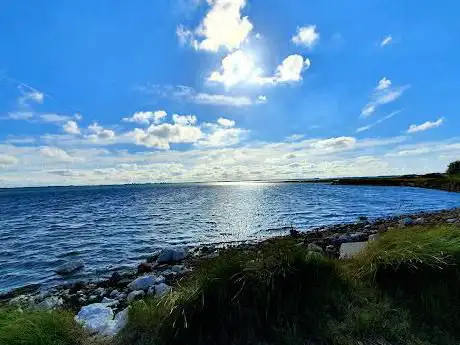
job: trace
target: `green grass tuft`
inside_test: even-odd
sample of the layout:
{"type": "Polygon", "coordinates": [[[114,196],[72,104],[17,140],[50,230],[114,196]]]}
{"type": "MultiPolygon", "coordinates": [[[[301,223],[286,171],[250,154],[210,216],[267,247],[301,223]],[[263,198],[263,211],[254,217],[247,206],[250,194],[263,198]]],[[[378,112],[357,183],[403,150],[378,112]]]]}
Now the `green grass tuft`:
{"type": "Polygon", "coordinates": [[[72,313],[64,312],[27,311],[23,312],[15,310],[0,310],[0,345],[84,345],[86,338],[84,331],[74,322],[72,313]]]}

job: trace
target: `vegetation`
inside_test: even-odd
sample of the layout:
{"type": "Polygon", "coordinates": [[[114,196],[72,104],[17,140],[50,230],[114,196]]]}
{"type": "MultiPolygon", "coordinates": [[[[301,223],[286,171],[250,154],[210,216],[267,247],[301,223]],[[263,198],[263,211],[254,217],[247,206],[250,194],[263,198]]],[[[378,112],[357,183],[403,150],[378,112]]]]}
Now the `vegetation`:
{"type": "Polygon", "coordinates": [[[67,312],[55,312],[29,311],[25,312],[14,310],[5,309],[0,311],[0,345],[85,345],[85,334],[81,328],[74,322],[72,314],[67,312]]]}
{"type": "Polygon", "coordinates": [[[458,161],[456,161],[449,164],[447,172],[448,175],[460,175],[460,160],[458,161]]]}
{"type": "MultiPolygon", "coordinates": [[[[217,258],[203,261],[197,270],[164,298],[139,301],[132,306],[127,327],[112,341],[113,345],[216,344],[230,345],[247,344],[367,344],[420,344],[460,344],[460,226],[452,226],[418,227],[389,231],[357,257],[346,261],[333,260],[314,252],[310,252],[294,238],[274,239],[261,244],[257,248],[227,250],[217,258]]],[[[73,322],[71,315],[56,313],[4,313],[0,314],[0,344],[15,345],[82,344],[82,332],[73,322]]]]}

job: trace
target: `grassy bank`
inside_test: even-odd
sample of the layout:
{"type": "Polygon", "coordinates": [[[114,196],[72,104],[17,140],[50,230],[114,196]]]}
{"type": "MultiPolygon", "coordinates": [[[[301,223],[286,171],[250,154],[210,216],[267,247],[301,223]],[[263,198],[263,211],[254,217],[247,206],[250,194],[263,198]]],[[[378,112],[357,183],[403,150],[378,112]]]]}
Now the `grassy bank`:
{"type": "Polygon", "coordinates": [[[330,180],[328,181],[338,185],[368,185],[391,186],[405,186],[427,188],[444,190],[452,192],[460,192],[460,175],[434,174],[428,174],[426,175],[411,175],[391,177],[377,177],[347,178],[330,180]]]}
{"type": "MultiPolygon", "coordinates": [[[[315,252],[308,251],[306,246],[297,239],[289,237],[270,240],[251,250],[228,249],[217,258],[203,261],[191,275],[176,286],[173,292],[163,298],[140,301],[132,305],[127,326],[111,343],[117,345],[206,344],[356,344],[360,341],[364,344],[459,344],[460,337],[460,226],[417,227],[393,230],[383,234],[379,240],[370,244],[362,254],[348,261],[333,260],[315,252]]],[[[7,345],[89,344],[96,341],[84,336],[68,315],[53,313],[4,313],[0,314],[0,343],[7,345]]]]}

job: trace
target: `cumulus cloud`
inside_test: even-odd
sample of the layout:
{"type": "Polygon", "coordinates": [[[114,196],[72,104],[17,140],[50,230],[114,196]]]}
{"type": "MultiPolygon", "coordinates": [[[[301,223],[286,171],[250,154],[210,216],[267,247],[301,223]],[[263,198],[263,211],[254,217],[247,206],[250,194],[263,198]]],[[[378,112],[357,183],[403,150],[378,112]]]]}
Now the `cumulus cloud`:
{"type": "Polygon", "coordinates": [[[393,36],[389,35],[387,36],[381,41],[380,46],[383,47],[391,43],[393,38],[391,37],[393,36]]]}
{"type": "Polygon", "coordinates": [[[316,26],[314,25],[309,25],[307,26],[297,28],[297,32],[295,36],[292,37],[291,41],[297,45],[299,45],[304,46],[308,48],[312,48],[318,41],[320,37],[319,33],[316,30],[316,26]]]}
{"type": "Polygon", "coordinates": [[[182,115],[174,114],[172,117],[174,123],[179,125],[188,126],[195,125],[197,121],[197,119],[195,115],[182,115]]]}
{"type": "Polygon", "coordinates": [[[357,141],[356,138],[352,137],[335,137],[337,138],[332,138],[318,141],[313,143],[312,147],[319,149],[332,150],[343,149],[347,149],[351,148],[355,146],[357,141]]]}
{"type": "Polygon", "coordinates": [[[88,130],[91,134],[90,133],[87,137],[88,139],[97,141],[98,140],[105,140],[115,138],[115,134],[114,130],[106,129],[101,126],[96,122],[94,122],[94,123],[88,126],[88,130]]]}
{"type": "Polygon", "coordinates": [[[371,100],[365,105],[361,112],[361,116],[366,117],[370,116],[381,106],[393,102],[399,98],[409,87],[408,85],[402,86],[393,86],[392,81],[384,77],[378,83],[374,90],[371,96],[371,100]]]}
{"type": "Polygon", "coordinates": [[[419,125],[413,124],[408,128],[407,133],[414,133],[431,129],[436,128],[442,125],[444,121],[444,118],[442,117],[435,121],[428,121],[424,123],[419,125]]]}
{"type": "Polygon", "coordinates": [[[302,81],[302,73],[309,68],[311,64],[309,59],[296,54],[286,57],[283,62],[277,67],[274,76],[264,76],[261,68],[257,66],[251,57],[240,49],[226,56],[222,61],[220,70],[212,72],[208,79],[209,81],[221,83],[228,87],[243,83],[265,85],[275,85],[281,83],[302,81]]]}
{"type": "Polygon", "coordinates": [[[80,134],[81,132],[76,121],[71,120],[69,121],[68,121],[62,126],[64,131],[65,132],[69,134],[76,135],[80,134]]]}
{"type": "Polygon", "coordinates": [[[203,135],[200,128],[194,126],[179,124],[173,124],[165,123],[158,125],[152,125],[145,130],[137,128],[129,134],[134,140],[136,144],[152,148],[165,149],[170,149],[170,144],[172,143],[176,144],[185,143],[196,143],[203,135]]]}
{"type": "Polygon", "coordinates": [[[235,121],[224,118],[219,118],[217,121],[218,124],[224,127],[234,127],[235,125],[235,121]]]}
{"type": "Polygon", "coordinates": [[[146,112],[138,112],[134,113],[131,117],[127,117],[123,118],[123,121],[126,122],[137,123],[147,125],[151,123],[159,124],[167,115],[166,111],[162,110],[159,110],[154,112],[150,111],[146,112]]]}
{"type": "Polygon", "coordinates": [[[64,162],[70,162],[74,161],[74,158],[69,155],[66,151],[57,147],[53,147],[45,146],[47,147],[43,147],[38,150],[39,154],[43,157],[54,159],[54,160],[64,162]]]}
{"type": "Polygon", "coordinates": [[[231,51],[239,48],[247,39],[253,28],[253,24],[249,20],[248,16],[242,16],[242,11],[246,4],[246,0],[207,0],[210,6],[209,10],[200,24],[196,29],[192,30],[187,29],[182,26],[178,27],[176,32],[179,39],[182,44],[190,44],[194,49],[216,52],[221,48],[231,51]]]}
{"type": "Polygon", "coordinates": [[[16,164],[18,163],[18,159],[15,157],[10,155],[0,154],[0,168],[5,167],[16,164]]]}

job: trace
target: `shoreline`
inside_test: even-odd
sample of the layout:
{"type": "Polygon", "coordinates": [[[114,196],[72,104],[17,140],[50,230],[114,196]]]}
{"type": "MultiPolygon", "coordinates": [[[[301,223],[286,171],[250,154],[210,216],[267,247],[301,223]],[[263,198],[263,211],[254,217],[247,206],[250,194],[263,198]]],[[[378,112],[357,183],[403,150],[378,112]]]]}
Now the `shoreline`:
{"type": "Polygon", "coordinates": [[[173,288],[186,275],[202,264],[203,260],[216,257],[223,251],[232,248],[247,250],[256,250],[265,244],[275,242],[287,237],[292,237],[299,241],[297,245],[311,247],[326,254],[332,258],[340,258],[342,243],[363,243],[380,234],[398,227],[408,227],[418,225],[460,224],[460,208],[444,210],[420,212],[370,220],[366,218],[359,219],[354,223],[336,224],[318,227],[303,232],[292,228],[289,235],[277,236],[266,239],[245,241],[238,244],[230,245],[225,243],[210,245],[198,246],[189,250],[175,249],[165,249],[160,253],[154,253],[145,261],[139,263],[137,269],[121,272],[114,272],[110,278],[100,278],[84,281],[54,286],[47,291],[41,291],[39,285],[28,285],[0,294],[0,305],[10,305],[24,307],[37,307],[43,309],[67,309],[76,312],[86,305],[99,302],[113,303],[114,310],[120,311],[126,308],[132,300],[143,297],[139,294],[133,297],[132,292],[139,291],[128,286],[141,277],[154,276],[166,291],[173,288]],[[170,258],[159,260],[166,251],[170,258]]]}

